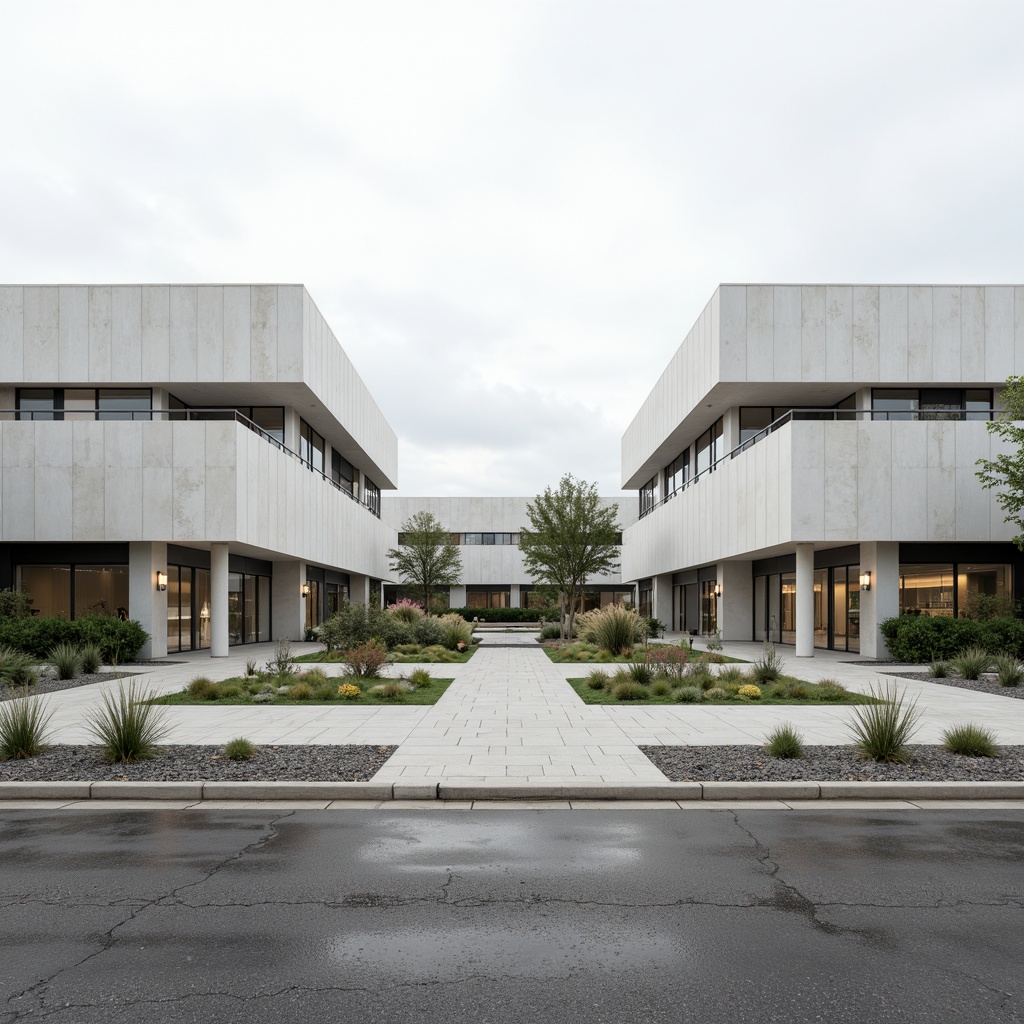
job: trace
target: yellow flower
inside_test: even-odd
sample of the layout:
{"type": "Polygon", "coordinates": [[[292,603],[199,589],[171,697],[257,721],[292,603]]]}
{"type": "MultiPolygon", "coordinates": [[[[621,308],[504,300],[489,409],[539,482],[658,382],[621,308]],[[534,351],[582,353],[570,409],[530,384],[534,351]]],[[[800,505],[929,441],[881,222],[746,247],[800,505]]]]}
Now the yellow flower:
{"type": "Polygon", "coordinates": [[[755,685],[749,684],[740,687],[738,691],[738,696],[754,699],[759,699],[761,695],[761,691],[759,687],[755,685]]]}
{"type": "Polygon", "coordinates": [[[339,685],[338,692],[339,696],[345,699],[355,699],[361,695],[361,691],[359,687],[349,683],[339,685]]]}

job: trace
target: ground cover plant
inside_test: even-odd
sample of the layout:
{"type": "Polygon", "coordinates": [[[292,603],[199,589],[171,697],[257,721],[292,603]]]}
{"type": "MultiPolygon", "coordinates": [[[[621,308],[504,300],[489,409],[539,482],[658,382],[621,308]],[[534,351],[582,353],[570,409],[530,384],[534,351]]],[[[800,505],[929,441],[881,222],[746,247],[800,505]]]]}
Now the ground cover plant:
{"type": "MultiPolygon", "coordinates": [[[[389,649],[387,662],[397,664],[425,664],[466,663],[479,647],[475,644],[462,651],[448,649],[440,645],[422,646],[418,644],[401,644],[389,649]]],[[[321,652],[298,656],[292,660],[297,664],[337,664],[346,662],[346,652],[336,651],[331,653],[321,652]]]]}
{"type": "Polygon", "coordinates": [[[47,732],[52,712],[43,698],[28,696],[27,693],[20,699],[0,704],[0,760],[19,759],[34,757],[45,749],[47,732]]]}
{"type": "Polygon", "coordinates": [[[880,762],[907,763],[909,756],[907,749],[910,740],[916,730],[920,715],[915,700],[907,701],[905,695],[898,692],[894,683],[884,683],[877,690],[871,686],[871,695],[877,699],[870,705],[856,709],[849,725],[855,748],[863,758],[880,762]]]}
{"type": "Polygon", "coordinates": [[[194,679],[180,692],[150,699],[150,704],[230,706],[244,705],[324,705],[395,704],[430,705],[437,701],[453,680],[433,677],[425,670],[413,671],[408,679],[394,678],[361,677],[354,674],[329,676],[319,669],[314,668],[304,672],[295,672],[282,676],[259,674],[253,677],[233,677],[217,683],[200,676],[194,679]]]}
{"type": "Polygon", "coordinates": [[[999,752],[994,732],[986,727],[969,723],[954,725],[943,731],[942,738],[945,749],[951,753],[969,757],[999,757],[999,752]]]}
{"type": "MultiPolygon", "coordinates": [[[[613,655],[596,644],[585,641],[577,641],[561,647],[557,641],[546,641],[541,643],[550,660],[556,663],[592,663],[605,664],[633,662],[655,659],[665,649],[678,651],[682,649],[674,645],[649,643],[636,645],[627,651],[613,655]]],[[[719,654],[701,654],[692,656],[691,661],[697,659],[714,663],[734,663],[747,664],[742,659],[734,658],[719,654]]]]}

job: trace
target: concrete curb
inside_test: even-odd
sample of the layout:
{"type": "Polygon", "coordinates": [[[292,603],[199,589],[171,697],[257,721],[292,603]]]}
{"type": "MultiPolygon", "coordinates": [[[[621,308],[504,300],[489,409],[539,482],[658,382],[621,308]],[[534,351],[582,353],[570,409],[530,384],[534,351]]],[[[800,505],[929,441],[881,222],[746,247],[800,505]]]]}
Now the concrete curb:
{"type": "Polygon", "coordinates": [[[0,781],[0,800],[180,800],[184,801],[221,800],[257,801],[266,800],[361,800],[380,802],[395,800],[451,801],[500,800],[703,801],[765,800],[812,801],[819,799],[868,800],[1024,800],[1024,781],[956,782],[746,782],[582,783],[573,784],[515,783],[501,784],[408,782],[162,782],[98,781],[94,782],[0,781]]]}

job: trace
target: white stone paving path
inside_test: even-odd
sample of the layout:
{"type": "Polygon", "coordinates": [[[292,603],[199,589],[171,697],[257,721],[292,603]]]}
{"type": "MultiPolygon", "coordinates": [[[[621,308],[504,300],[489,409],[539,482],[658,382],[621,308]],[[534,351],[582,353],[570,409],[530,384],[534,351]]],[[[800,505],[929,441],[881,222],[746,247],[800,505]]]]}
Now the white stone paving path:
{"type": "MultiPolygon", "coordinates": [[[[638,745],[760,743],[775,723],[793,722],[809,744],[848,742],[849,706],[791,706],[585,705],[565,679],[586,674],[591,666],[554,664],[528,635],[492,634],[483,638],[482,648],[468,663],[424,666],[435,675],[456,679],[435,706],[357,707],[318,706],[264,707],[187,706],[166,708],[173,727],[168,742],[218,744],[241,735],[260,745],[317,743],[398,744],[400,748],[376,776],[379,781],[559,781],[624,782],[663,781],[663,777],[638,749],[638,745]]],[[[913,680],[896,680],[901,689],[918,698],[923,715],[916,741],[934,743],[949,724],[972,720],[995,729],[999,742],[1024,745],[1024,701],[913,680]]],[[[178,691],[199,672],[217,680],[240,674],[248,657],[263,663],[273,652],[272,644],[235,649],[227,659],[212,659],[202,651],[181,657],[181,664],[160,664],[147,668],[139,678],[148,687],[162,693],[178,691]]],[[[818,651],[813,659],[796,659],[790,649],[780,648],[786,673],[813,681],[831,676],[859,693],[880,680],[879,667],[848,664],[855,656],[818,651]]],[[[100,683],[51,694],[55,743],[90,743],[82,717],[114,683],[100,683]]],[[[758,644],[728,644],[725,653],[751,660],[761,652],[758,644]]],[[[294,654],[318,649],[314,645],[294,645],[294,654]]],[[[331,674],[342,674],[343,666],[320,666],[331,674]]],[[[407,673],[413,666],[394,666],[391,674],[407,673]]]]}

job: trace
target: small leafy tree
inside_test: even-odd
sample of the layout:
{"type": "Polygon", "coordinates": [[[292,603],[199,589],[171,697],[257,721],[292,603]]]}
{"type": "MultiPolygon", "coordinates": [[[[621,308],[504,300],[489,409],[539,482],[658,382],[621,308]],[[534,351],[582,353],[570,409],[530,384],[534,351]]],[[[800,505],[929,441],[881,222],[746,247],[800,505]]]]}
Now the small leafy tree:
{"type": "Polygon", "coordinates": [[[431,608],[431,597],[435,589],[457,585],[461,582],[462,565],[458,547],[452,543],[449,531],[429,511],[421,511],[414,514],[401,525],[400,532],[405,535],[402,547],[389,549],[387,553],[392,571],[399,575],[402,582],[422,595],[423,608],[431,608]]]}
{"type": "Polygon", "coordinates": [[[549,585],[557,589],[567,610],[562,616],[562,636],[572,636],[578,596],[589,577],[608,574],[618,569],[618,532],[616,524],[618,505],[604,506],[595,485],[566,474],[555,491],[549,487],[525,508],[531,527],[520,529],[520,545],[526,570],[537,583],[549,585]]]}
{"type": "Polygon", "coordinates": [[[996,499],[1004,514],[1004,521],[1013,524],[1019,531],[1013,540],[1019,549],[1024,550],[1024,425],[1024,377],[1010,375],[1001,394],[1004,413],[987,424],[987,429],[1010,444],[1013,450],[998,454],[993,460],[979,459],[977,475],[985,489],[998,488],[996,499]]]}

